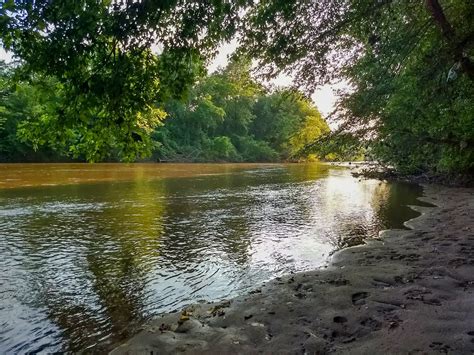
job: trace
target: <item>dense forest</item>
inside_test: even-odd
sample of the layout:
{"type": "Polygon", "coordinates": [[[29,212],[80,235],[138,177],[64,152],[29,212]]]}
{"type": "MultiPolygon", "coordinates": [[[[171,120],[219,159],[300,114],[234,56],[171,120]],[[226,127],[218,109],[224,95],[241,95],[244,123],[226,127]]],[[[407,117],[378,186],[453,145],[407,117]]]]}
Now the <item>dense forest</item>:
{"type": "MultiPolygon", "coordinates": [[[[181,99],[171,99],[155,109],[160,112],[160,122],[148,137],[147,148],[140,158],[157,161],[201,162],[205,161],[260,162],[284,161],[306,159],[350,159],[352,156],[329,154],[319,157],[314,154],[307,156],[302,153],[304,147],[319,137],[329,133],[329,128],[313,103],[300,92],[287,89],[268,90],[251,78],[249,62],[231,61],[228,66],[211,75],[202,77],[181,99]]],[[[32,76],[19,80],[16,76],[21,75],[21,69],[2,64],[0,76],[0,161],[64,161],[72,159],[79,161],[105,161],[131,160],[114,147],[114,142],[105,142],[111,150],[84,148],[83,131],[70,128],[66,139],[59,139],[51,129],[52,125],[59,125],[62,119],[60,108],[62,104],[64,88],[54,77],[32,76]]]]}
{"type": "Polygon", "coordinates": [[[232,61],[226,68],[205,78],[194,87],[187,100],[175,100],[165,104],[165,109],[169,116],[162,127],[156,130],[154,136],[161,145],[157,150],[158,156],[163,159],[195,161],[212,161],[216,160],[235,161],[273,161],[295,159],[302,148],[322,135],[329,132],[328,126],[312,103],[299,92],[280,90],[269,92],[250,77],[248,65],[232,61]]]}
{"type": "Polygon", "coordinates": [[[393,167],[404,173],[471,174],[474,167],[474,3],[465,0],[383,1],[289,1],[285,0],[251,1],[107,1],[85,0],[74,2],[51,1],[17,2],[9,0],[2,5],[0,23],[2,45],[21,60],[21,66],[14,74],[2,67],[2,155],[31,157],[32,147],[41,157],[56,158],[66,155],[90,161],[114,159],[130,161],[151,157],[163,160],[212,161],[271,161],[315,154],[319,157],[350,156],[366,150],[384,165],[393,167]],[[331,133],[315,108],[307,98],[317,86],[344,79],[352,89],[342,95],[332,116],[339,128],[331,133]],[[239,40],[238,57],[251,59],[238,61],[207,77],[204,70],[220,45],[234,38],[239,40]],[[268,90],[259,84],[282,73],[290,74],[304,95],[293,90],[268,90]]]}

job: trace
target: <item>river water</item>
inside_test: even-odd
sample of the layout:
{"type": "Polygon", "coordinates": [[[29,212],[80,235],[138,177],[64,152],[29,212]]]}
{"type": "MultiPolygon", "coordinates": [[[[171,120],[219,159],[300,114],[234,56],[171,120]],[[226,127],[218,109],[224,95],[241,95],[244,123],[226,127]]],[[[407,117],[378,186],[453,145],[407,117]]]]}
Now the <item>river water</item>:
{"type": "Polygon", "coordinates": [[[170,311],[200,300],[218,300],[247,292],[262,282],[283,274],[322,267],[335,250],[375,237],[381,229],[402,227],[402,222],[418,215],[405,204],[415,204],[422,191],[418,186],[352,178],[349,169],[321,164],[56,164],[0,164],[0,353],[11,353],[98,350],[98,345],[122,340],[137,326],[158,313],[170,311]]]}

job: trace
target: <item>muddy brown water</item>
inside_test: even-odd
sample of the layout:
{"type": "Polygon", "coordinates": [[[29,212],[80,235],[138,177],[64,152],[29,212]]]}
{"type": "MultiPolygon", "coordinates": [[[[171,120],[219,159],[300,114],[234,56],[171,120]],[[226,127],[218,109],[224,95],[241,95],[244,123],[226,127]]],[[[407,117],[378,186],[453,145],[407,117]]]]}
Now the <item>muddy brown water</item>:
{"type": "Polygon", "coordinates": [[[156,314],[170,311],[200,300],[219,300],[247,292],[262,282],[284,274],[316,268],[325,264],[331,252],[376,236],[381,229],[403,227],[403,222],[418,215],[406,204],[420,204],[416,200],[423,191],[416,185],[354,179],[347,168],[320,164],[0,164],[0,353],[13,353],[93,350],[100,343],[115,342],[129,335],[134,328],[156,314]]]}

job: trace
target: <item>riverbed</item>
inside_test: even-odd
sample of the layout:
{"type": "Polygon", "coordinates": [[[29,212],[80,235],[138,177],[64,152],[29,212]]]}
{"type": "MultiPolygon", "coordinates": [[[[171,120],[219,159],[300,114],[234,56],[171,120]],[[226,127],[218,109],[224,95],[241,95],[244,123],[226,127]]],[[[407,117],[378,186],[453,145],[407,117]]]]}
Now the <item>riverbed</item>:
{"type": "Polygon", "coordinates": [[[380,230],[403,227],[403,222],[419,214],[406,206],[416,203],[423,190],[415,185],[352,178],[348,168],[317,164],[0,164],[0,353],[75,351],[96,348],[98,344],[115,343],[131,335],[137,327],[158,314],[171,311],[201,300],[214,301],[247,293],[265,281],[291,273],[314,269],[325,265],[335,251],[378,237],[380,230]]]}

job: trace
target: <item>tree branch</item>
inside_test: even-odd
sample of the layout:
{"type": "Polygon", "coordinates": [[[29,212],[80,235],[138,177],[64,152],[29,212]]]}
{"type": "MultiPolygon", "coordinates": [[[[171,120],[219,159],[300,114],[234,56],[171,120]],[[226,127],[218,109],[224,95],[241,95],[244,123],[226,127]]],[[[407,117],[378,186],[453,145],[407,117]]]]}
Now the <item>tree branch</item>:
{"type": "Polygon", "coordinates": [[[464,55],[464,49],[467,41],[459,41],[454,30],[445,15],[443,9],[440,4],[438,0],[426,0],[425,3],[427,9],[433,18],[436,24],[441,30],[444,37],[453,51],[453,56],[456,61],[460,63],[462,71],[472,80],[474,80],[474,65],[470,59],[470,58],[464,55]]]}

